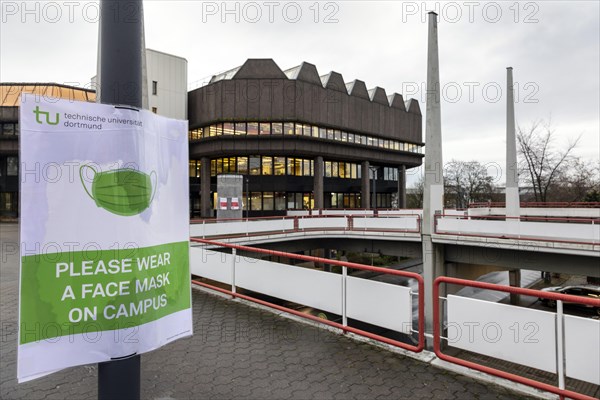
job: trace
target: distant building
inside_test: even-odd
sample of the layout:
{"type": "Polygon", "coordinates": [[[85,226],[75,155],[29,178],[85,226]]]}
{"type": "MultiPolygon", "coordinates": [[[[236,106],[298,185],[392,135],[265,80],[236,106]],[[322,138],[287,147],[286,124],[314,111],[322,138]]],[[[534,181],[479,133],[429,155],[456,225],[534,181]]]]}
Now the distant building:
{"type": "Polygon", "coordinates": [[[52,83],[0,83],[0,216],[16,217],[18,213],[19,183],[19,106],[22,93],[28,93],[48,99],[68,99],[76,101],[85,101],[94,102],[96,98],[94,90],[52,83]]]}
{"type": "Polygon", "coordinates": [[[334,71],[320,77],[315,66],[307,62],[283,72],[272,59],[249,59],[241,66],[213,77],[207,85],[189,92],[190,160],[191,198],[193,212],[205,217],[212,216],[216,203],[216,175],[234,173],[245,175],[245,209],[252,215],[278,215],[294,209],[357,208],[405,206],[405,169],[421,166],[423,154],[422,118],[418,102],[412,99],[406,103],[400,94],[387,95],[384,89],[378,87],[368,90],[364,82],[359,80],[346,83],[341,74],[334,71]]]}
{"type": "MultiPolygon", "coordinates": [[[[345,82],[341,74],[334,71],[320,77],[315,66],[307,62],[283,72],[272,59],[250,59],[237,68],[215,76],[203,87],[187,92],[187,61],[183,58],[147,49],[144,70],[143,104],[145,108],[168,117],[189,120],[190,161],[190,203],[192,215],[212,216],[217,202],[216,179],[219,174],[235,173],[244,175],[244,192],[243,207],[247,215],[284,215],[288,210],[331,208],[404,208],[406,204],[405,170],[422,165],[423,156],[422,117],[418,102],[413,99],[405,102],[400,94],[387,95],[384,89],[378,87],[368,90],[363,81],[345,82]]],[[[94,90],[49,83],[2,83],[0,87],[0,216],[16,217],[18,213],[19,163],[18,157],[19,141],[18,107],[21,93],[32,93],[42,96],[83,101],[98,101],[94,90]]],[[[99,82],[94,76],[91,87],[97,88],[99,82]]]]}

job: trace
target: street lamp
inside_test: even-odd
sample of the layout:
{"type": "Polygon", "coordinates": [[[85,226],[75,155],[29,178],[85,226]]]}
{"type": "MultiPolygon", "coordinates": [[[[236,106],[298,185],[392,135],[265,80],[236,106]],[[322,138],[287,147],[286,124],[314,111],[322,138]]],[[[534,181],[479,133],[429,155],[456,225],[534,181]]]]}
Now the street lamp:
{"type": "Polygon", "coordinates": [[[378,167],[373,166],[369,166],[370,171],[372,172],[373,186],[373,201],[371,207],[371,208],[376,209],[377,207],[376,200],[377,202],[376,196],[377,192],[376,191],[376,183],[378,167]]]}

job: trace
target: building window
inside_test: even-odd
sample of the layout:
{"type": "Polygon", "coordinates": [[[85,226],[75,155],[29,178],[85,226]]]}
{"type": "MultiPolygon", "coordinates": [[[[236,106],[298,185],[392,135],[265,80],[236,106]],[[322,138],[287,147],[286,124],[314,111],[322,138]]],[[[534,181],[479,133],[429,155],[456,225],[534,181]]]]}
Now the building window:
{"type": "Polygon", "coordinates": [[[270,123],[260,123],[260,135],[269,135],[271,134],[271,130],[270,123]]]}
{"type": "Polygon", "coordinates": [[[274,196],[273,192],[264,192],[263,195],[263,210],[266,211],[270,211],[274,210],[274,196]]]}
{"type": "Polygon", "coordinates": [[[258,135],[258,123],[254,122],[252,122],[247,124],[247,134],[250,135],[258,135]]]}
{"type": "Polygon", "coordinates": [[[285,157],[274,157],[274,174],[277,175],[285,175],[285,157]]]}
{"type": "Polygon", "coordinates": [[[257,157],[250,157],[249,160],[249,169],[250,175],[260,175],[261,173],[261,161],[260,157],[256,156],[257,157]]]}
{"type": "Polygon", "coordinates": [[[263,156],[262,159],[262,175],[272,175],[273,173],[273,157],[263,156]]]}
{"type": "Polygon", "coordinates": [[[225,122],[223,125],[223,134],[226,135],[232,135],[236,132],[235,131],[234,123],[229,122],[225,122]]]}
{"type": "Polygon", "coordinates": [[[262,209],[262,199],[261,192],[251,192],[250,197],[250,209],[254,211],[261,211],[262,209]]]}
{"type": "Polygon", "coordinates": [[[285,210],[286,208],[286,193],[284,192],[276,192],[275,195],[275,210],[285,210]]]}
{"type": "Polygon", "coordinates": [[[283,133],[283,124],[281,123],[272,123],[272,134],[275,135],[282,135],[283,133]]]}
{"type": "Polygon", "coordinates": [[[284,130],[285,134],[289,135],[293,135],[294,133],[294,124],[292,123],[285,123],[284,126],[284,130]]]}
{"type": "Polygon", "coordinates": [[[235,123],[235,135],[245,135],[246,133],[246,124],[245,122],[239,123],[235,123]]]}
{"type": "Polygon", "coordinates": [[[244,175],[248,174],[248,157],[237,157],[237,170],[239,174],[243,174],[244,175]]]}
{"type": "Polygon", "coordinates": [[[18,158],[16,157],[8,157],[6,159],[6,163],[7,167],[6,168],[6,172],[7,176],[18,176],[18,158]]]}
{"type": "Polygon", "coordinates": [[[157,81],[152,81],[152,95],[157,95],[157,91],[158,83],[157,81]]]}
{"type": "Polygon", "coordinates": [[[157,114],[157,107],[152,107],[152,112],[156,114],[157,114]]]}

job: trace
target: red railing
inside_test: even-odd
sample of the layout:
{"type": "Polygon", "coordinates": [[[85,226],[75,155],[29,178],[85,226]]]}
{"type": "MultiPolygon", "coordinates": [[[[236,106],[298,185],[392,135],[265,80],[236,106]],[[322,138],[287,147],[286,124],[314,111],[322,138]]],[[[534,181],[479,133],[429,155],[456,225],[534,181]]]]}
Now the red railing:
{"type": "Polygon", "coordinates": [[[213,224],[235,222],[281,221],[293,221],[293,228],[284,230],[278,229],[271,231],[267,230],[254,232],[242,232],[233,234],[219,235],[207,235],[208,237],[224,239],[231,238],[257,236],[272,234],[286,234],[295,232],[314,231],[344,231],[367,232],[386,232],[419,233],[421,230],[421,216],[414,214],[400,214],[370,215],[357,214],[351,215],[320,215],[286,216],[250,217],[243,218],[207,219],[201,219],[191,220],[190,223],[195,225],[204,224],[213,224]],[[382,220],[396,218],[411,218],[415,219],[415,228],[383,228],[355,227],[354,219],[374,218],[382,220]],[[345,227],[333,227],[321,226],[317,228],[306,227],[300,228],[299,221],[303,220],[318,219],[316,218],[339,219],[344,219],[347,221],[345,227]]]}
{"type": "Polygon", "coordinates": [[[340,329],[345,332],[349,332],[382,342],[391,345],[415,352],[421,352],[424,348],[425,344],[424,297],[424,282],[422,277],[416,273],[371,266],[360,264],[297,254],[226,243],[210,240],[194,238],[190,238],[191,242],[201,243],[207,245],[244,251],[255,253],[313,262],[322,263],[358,270],[362,270],[400,276],[417,280],[418,287],[418,342],[417,346],[412,345],[359,329],[335,322],[323,319],[246,295],[195,280],[192,280],[193,283],[210,289],[259,304],[340,329]]]}
{"type": "MultiPolygon", "coordinates": [[[[519,207],[526,208],[600,208],[600,202],[521,202],[519,207]]],[[[475,202],[469,204],[467,208],[505,208],[507,203],[503,202],[475,202]]]]}
{"type": "Polygon", "coordinates": [[[441,324],[439,287],[442,283],[459,285],[483,289],[500,291],[509,293],[543,298],[558,301],[558,300],[600,307],[600,299],[591,299],[557,293],[507,286],[447,277],[439,277],[434,281],[433,296],[434,340],[434,351],[437,357],[445,361],[453,363],[506,379],[542,390],[556,394],[562,397],[568,397],[573,399],[592,400],[595,398],[583,394],[564,389],[559,387],[524,377],[445,354],[441,349],[441,324]]]}

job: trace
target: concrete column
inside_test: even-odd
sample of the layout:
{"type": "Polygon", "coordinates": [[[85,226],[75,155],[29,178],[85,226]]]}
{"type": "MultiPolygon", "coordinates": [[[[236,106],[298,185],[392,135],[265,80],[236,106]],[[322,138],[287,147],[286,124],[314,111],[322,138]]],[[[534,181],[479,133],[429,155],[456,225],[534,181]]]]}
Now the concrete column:
{"type": "Polygon", "coordinates": [[[363,161],[361,165],[361,207],[367,209],[371,208],[370,199],[371,194],[370,191],[369,166],[370,166],[368,161],[363,161]]]}
{"type": "Polygon", "coordinates": [[[200,193],[201,199],[201,217],[207,218],[212,216],[211,201],[210,202],[211,188],[211,178],[210,159],[207,157],[201,157],[201,177],[200,181],[201,187],[200,193]]]}
{"type": "Polygon", "coordinates": [[[322,156],[317,156],[314,160],[314,186],[313,190],[314,196],[314,209],[324,209],[324,164],[322,156]]]}
{"type": "MultiPolygon", "coordinates": [[[[444,193],[441,124],[441,107],[437,28],[437,14],[431,11],[428,15],[428,44],[426,118],[426,142],[422,233],[423,265],[423,274],[425,286],[426,333],[433,334],[433,283],[436,278],[444,273],[444,251],[443,246],[432,242],[431,234],[434,232],[435,212],[443,212],[443,197],[444,193]]],[[[432,344],[429,340],[428,347],[431,348],[432,344]]]]}
{"type": "MultiPolygon", "coordinates": [[[[521,270],[517,269],[513,270],[509,270],[509,285],[512,287],[520,287],[521,285],[521,270]]],[[[510,297],[510,304],[513,305],[518,305],[520,300],[520,295],[518,294],[512,294],[511,292],[510,297]]]]}
{"type": "Polygon", "coordinates": [[[403,165],[398,168],[398,208],[402,209],[406,209],[406,167],[407,166],[403,165]]]}
{"type": "Polygon", "coordinates": [[[506,213],[506,217],[520,217],[520,205],[518,181],[517,153],[516,146],[516,138],[514,100],[513,73],[512,67],[507,67],[507,102],[506,125],[506,193],[505,191],[506,213]]]}

